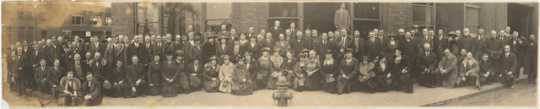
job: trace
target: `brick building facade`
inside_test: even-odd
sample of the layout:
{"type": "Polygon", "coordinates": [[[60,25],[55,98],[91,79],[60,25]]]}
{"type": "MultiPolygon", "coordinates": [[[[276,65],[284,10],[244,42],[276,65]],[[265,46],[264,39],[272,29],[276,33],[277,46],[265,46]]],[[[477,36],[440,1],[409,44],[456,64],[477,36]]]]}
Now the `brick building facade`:
{"type": "MultiPolygon", "coordinates": [[[[412,25],[436,29],[455,30],[467,27],[474,31],[478,28],[485,28],[486,30],[501,29],[508,25],[520,32],[526,34],[537,33],[538,19],[537,11],[539,7],[534,3],[346,3],[346,7],[352,17],[352,29],[356,30],[360,30],[362,34],[367,34],[368,31],[374,28],[379,28],[391,33],[400,28],[411,28],[412,25]],[[516,13],[516,11],[523,14],[508,15],[508,13],[516,13]],[[520,24],[511,24],[508,22],[517,22],[520,24]]],[[[314,3],[310,2],[302,3],[293,3],[290,2],[286,3],[189,3],[195,11],[193,15],[185,17],[184,22],[192,22],[190,23],[175,24],[184,27],[190,24],[194,25],[197,31],[216,31],[220,24],[229,24],[239,32],[246,32],[249,27],[255,27],[256,30],[265,29],[271,26],[273,21],[278,20],[282,21],[282,26],[288,27],[289,22],[295,22],[299,29],[313,28],[323,32],[335,29],[333,23],[333,17],[335,12],[339,7],[340,3],[314,3]]],[[[133,21],[125,14],[130,4],[126,3],[116,4],[113,3],[112,8],[114,18],[113,33],[124,34],[133,33],[133,21]]],[[[182,28],[174,28],[182,31],[182,28]]],[[[168,27],[161,26],[163,29],[168,27]]]]}

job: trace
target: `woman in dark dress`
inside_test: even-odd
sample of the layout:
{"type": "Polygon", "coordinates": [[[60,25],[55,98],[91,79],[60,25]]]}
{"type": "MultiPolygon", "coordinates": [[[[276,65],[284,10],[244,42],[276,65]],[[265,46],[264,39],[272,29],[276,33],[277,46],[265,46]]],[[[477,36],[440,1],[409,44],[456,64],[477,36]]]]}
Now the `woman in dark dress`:
{"type": "Polygon", "coordinates": [[[376,88],[375,86],[376,91],[387,91],[391,89],[392,82],[392,75],[388,65],[386,57],[382,57],[378,63],[377,62],[376,66],[374,70],[375,74],[376,88]]]}
{"type": "Polygon", "coordinates": [[[204,65],[204,71],[202,75],[202,76],[204,83],[204,90],[207,92],[217,92],[218,90],[219,82],[217,78],[218,78],[217,61],[215,56],[211,56],[210,59],[210,61],[204,65]]]}
{"type": "Polygon", "coordinates": [[[177,65],[173,60],[173,56],[170,54],[169,53],[166,57],[166,61],[163,63],[162,70],[163,68],[162,77],[162,81],[161,83],[162,87],[161,92],[162,96],[167,97],[172,97],[176,96],[177,90],[177,89],[175,86],[176,82],[177,72],[178,72],[177,65]]]}
{"type": "Polygon", "coordinates": [[[404,59],[400,50],[395,50],[393,59],[390,65],[390,69],[394,78],[394,86],[397,90],[409,93],[412,93],[413,91],[413,81],[409,72],[409,68],[408,68],[406,59],[405,58],[404,59]]]}
{"type": "Polygon", "coordinates": [[[128,95],[124,92],[127,92],[127,86],[126,82],[127,82],[124,77],[125,73],[124,65],[122,61],[118,60],[119,61],[116,61],[115,67],[114,67],[112,72],[114,76],[114,78],[112,82],[113,83],[112,88],[113,88],[113,92],[112,97],[124,97],[128,95]]]}
{"type": "Polygon", "coordinates": [[[157,55],[155,55],[152,62],[148,64],[150,65],[149,66],[147,74],[149,90],[149,95],[158,95],[161,88],[160,89],[161,76],[161,72],[162,72],[160,59],[159,54],[157,55]]]}
{"type": "Polygon", "coordinates": [[[233,81],[232,88],[232,94],[237,95],[248,95],[252,94],[252,87],[251,89],[252,84],[251,75],[246,66],[246,65],[244,61],[246,60],[243,59],[239,61],[234,70],[232,83],[233,81]]]}
{"type": "Polygon", "coordinates": [[[321,70],[324,78],[324,87],[325,91],[329,92],[330,93],[335,93],[336,91],[336,80],[335,76],[337,75],[336,69],[337,65],[332,56],[333,55],[329,53],[325,54],[325,55],[321,70]]]}
{"type": "Polygon", "coordinates": [[[319,57],[315,51],[313,50],[312,49],[309,53],[309,57],[308,62],[307,61],[305,68],[304,66],[304,70],[306,73],[306,79],[305,86],[306,90],[317,90],[321,88],[322,80],[322,76],[320,70],[321,66],[319,57]]]}

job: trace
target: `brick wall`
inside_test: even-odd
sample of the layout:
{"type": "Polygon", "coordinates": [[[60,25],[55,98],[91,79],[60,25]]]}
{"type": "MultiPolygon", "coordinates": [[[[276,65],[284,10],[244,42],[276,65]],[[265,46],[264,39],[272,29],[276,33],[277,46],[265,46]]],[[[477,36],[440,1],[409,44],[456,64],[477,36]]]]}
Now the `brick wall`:
{"type": "Polygon", "coordinates": [[[266,3],[233,3],[232,14],[232,27],[236,29],[238,33],[239,32],[247,32],[248,28],[251,26],[255,27],[255,30],[259,30],[263,28],[267,28],[267,20],[269,16],[269,5],[266,3]]]}
{"type": "Polygon", "coordinates": [[[507,24],[507,9],[506,4],[502,3],[481,3],[483,4],[479,4],[480,8],[480,26],[484,28],[485,30],[489,31],[494,29],[499,30],[504,28],[507,24]]]}
{"type": "Polygon", "coordinates": [[[384,3],[386,4],[381,4],[382,18],[381,17],[382,23],[382,28],[386,31],[384,32],[397,33],[398,28],[403,28],[407,29],[410,28],[413,22],[413,17],[412,6],[408,4],[400,3],[384,3]]]}
{"type": "Polygon", "coordinates": [[[130,3],[112,3],[111,6],[112,24],[112,34],[115,35],[121,35],[119,34],[125,35],[132,36],[134,32],[133,29],[134,25],[133,20],[133,15],[134,13],[131,8],[132,4],[130,3]]]}

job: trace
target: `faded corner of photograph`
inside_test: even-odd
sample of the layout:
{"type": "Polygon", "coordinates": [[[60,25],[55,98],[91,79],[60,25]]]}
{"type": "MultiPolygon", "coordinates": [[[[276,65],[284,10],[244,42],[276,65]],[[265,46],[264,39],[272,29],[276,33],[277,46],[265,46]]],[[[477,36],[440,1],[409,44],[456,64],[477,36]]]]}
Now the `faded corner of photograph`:
{"type": "Polygon", "coordinates": [[[142,108],[165,107],[224,107],[264,107],[268,108],[283,107],[393,107],[526,107],[537,108],[537,92],[538,2],[302,2],[166,2],[148,1],[114,2],[103,0],[22,0],[18,1],[2,1],[1,7],[2,27],[2,98],[12,108],[46,108],[79,107],[101,108],[110,107],[135,107],[142,108]]]}

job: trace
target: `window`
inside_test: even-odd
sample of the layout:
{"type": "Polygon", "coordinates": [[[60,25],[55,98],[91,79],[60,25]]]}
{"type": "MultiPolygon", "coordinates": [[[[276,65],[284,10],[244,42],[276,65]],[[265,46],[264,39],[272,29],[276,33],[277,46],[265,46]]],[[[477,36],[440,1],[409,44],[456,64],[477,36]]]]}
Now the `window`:
{"type": "Polygon", "coordinates": [[[83,19],[82,16],[72,16],[72,24],[79,25],[83,23],[83,19]]]}
{"type": "Polygon", "coordinates": [[[361,36],[367,36],[369,32],[375,28],[380,28],[380,7],[378,3],[354,3],[353,6],[353,26],[353,30],[357,30],[360,31],[361,36]]]}
{"type": "Polygon", "coordinates": [[[413,24],[415,25],[419,25],[421,29],[422,28],[428,28],[433,27],[433,19],[435,14],[433,13],[434,11],[434,4],[432,3],[414,3],[412,4],[413,8],[413,24]]]}
{"type": "Polygon", "coordinates": [[[231,19],[232,9],[232,3],[207,3],[206,6],[206,14],[207,20],[206,24],[208,25],[207,29],[210,30],[217,32],[220,28],[220,25],[226,23],[227,20],[231,19]]]}
{"type": "Polygon", "coordinates": [[[268,4],[271,6],[269,8],[270,12],[270,16],[273,17],[297,17],[298,15],[298,10],[297,8],[298,4],[296,3],[272,3],[268,4]]]}
{"type": "Polygon", "coordinates": [[[480,11],[479,6],[470,4],[466,4],[465,7],[465,27],[469,28],[471,32],[472,31],[476,31],[477,28],[479,28],[479,17],[480,11]]]}
{"type": "Polygon", "coordinates": [[[298,3],[270,3],[269,6],[269,15],[268,26],[270,27],[274,25],[274,21],[279,20],[280,22],[280,26],[285,29],[285,28],[289,28],[289,24],[293,22],[296,23],[297,27],[299,27],[299,20],[298,3]]]}
{"type": "Polygon", "coordinates": [[[379,18],[379,4],[375,3],[355,3],[354,6],[354,18],[367,19],[378,20],[379,18]]]}

